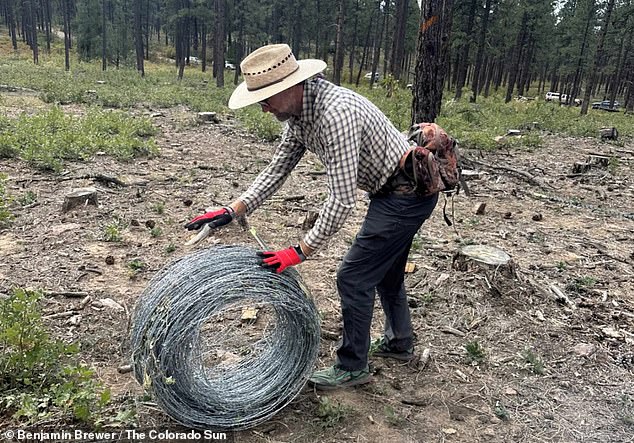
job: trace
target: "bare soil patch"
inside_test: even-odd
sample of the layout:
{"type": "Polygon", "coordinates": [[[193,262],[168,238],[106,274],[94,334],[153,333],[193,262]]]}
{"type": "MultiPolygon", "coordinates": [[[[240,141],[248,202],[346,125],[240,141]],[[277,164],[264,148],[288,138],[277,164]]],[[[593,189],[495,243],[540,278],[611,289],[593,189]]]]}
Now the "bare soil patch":
{"type": "MultiPolygon", "coordinates": [[[[481,177],[468,182],[472,195],[460,194],[454,199],[455,229],[444,225],[441,202],[415,241],[411,259],[417,269],[406,277],[419,351],[431,350],[428,364],[405,365],[372,357],[374,382],[361,388],[325,394],[342,417],[318,416],[322,394],[307,389],[272,421],[235,435],[237,442],[411,442],[434,441],[475,442],[634,442],[634,219],[634,183],[632,177],[634,144],[544,135],[544,147],[530,151],[466,152],[466,156],[482,163],[511,169],[493,169],[475,165],[481,177]],[[507,278],[487,269],[454,269],[453,258],[460,245],[483,244],[499,247],[512,256],[518,278],[507,278]],[[609,166],[595,166],[583,174],[571,175],[574,161],[584,161],[591,152],[615,156],[609,166]],[[484,355],[475,361],[464,346],[477,341],[484,355]],[[487,203],[483,214],[475,214],[475,203],[487,203]],[[529,172],[538,184],[510,170],[529,172]]],[[[69,163],[61,176],[39,172],[16,160],[0,160],[0,169],[9,175],[8,191],[19,198],[30,190],[38,196],[35,203],[15,208],[14,224],[0,233],[0,293],[16,286],[44,289],[47,295],[44,315],[70,311],[82,317],[70,323],[68,317],[47,320],[60,337],[81,341],[83,355],[114,393],[113,412],[131,402],[136,405],[141,426],[169,426],[170,420],[150,403],[137,400],[143,392],[130,374],[120,374],[116,369],[127,362],[128,325],[136,299],[154,273],[175,258],[188,253],[184,223],[209,206],[236,198],[267,163],[276,145],[258,141],[227,119],[218,124],[194,125],[194,115],[183,109],[146,111],[160,128],[160,157],[121,163],[100,155],[86,162],[69,163]],[[100,204],[61,213],[64,196],[74,188],[96,186],[100,204]],[[122,241],[105,241],[106,226],[117,224],[122,241]],[[94,179],[99,174],[117,177],[126,187],[94,179]]],[[[327,191],[321,167],[315,157],[306,156],[277,195],[250,217],[250,223],[271,247],[286,247],[302,236],[302,223],[309,212],[318,212],[327,191]]],[[[323,315],[320,365],[332,364],[341,322],[334,275],[365,214],[368,199],[360,192],[358,206],[345,228],[326,247],[298,268],[323,315]]],[[[197,248],[218,244],[257,244],[239,225],[223,228],[197,248]]],[[[384,321],[377,301],[373,338],[380,338],[384,321]]]]}

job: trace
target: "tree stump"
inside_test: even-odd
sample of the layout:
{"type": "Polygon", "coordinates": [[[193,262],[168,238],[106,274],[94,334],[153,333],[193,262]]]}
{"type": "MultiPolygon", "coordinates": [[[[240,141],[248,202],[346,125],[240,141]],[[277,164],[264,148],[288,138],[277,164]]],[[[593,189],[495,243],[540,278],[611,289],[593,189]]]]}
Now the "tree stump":
{"type": "Polygon", "coordinates": [[[592,154],[588,158],[587,163],[598,165],[603,167],[607,167],[609,164],[610,158],[609,156],[592,154]]]}
{"type": "Polygon", "coordinates": [[[618,138],[618,132],[616,128],[615,127],[612,127],[608,128],[601,128],[600,131],[600,136],[601,140],[617,140],[618,138]]]}
{"type": "Polygon", "coordinates": [[[198,121],[202,123],[205,122],[219,123],[221,121],[218,117],[216,112],[199,112],[197,115],[198,121]]]}
{"type": "Polygon", "coordinates": [[[75,189],[64,197],[64,201],[62,207],[62,211],[66,212],[78,206],[82,206],[91,205],[98,206],[97,191],[94,187],[88,187],[86,188],[81,188],[75,189]]]}
{"type": "Polygon", "coordinates": [[[592,165],[591,163],[585,162],[576,162],[573,164],[572,173],[575,174],[582,174],[587,172],[591,169],[592,165]]]}
{"type": "Polygon", "coordinates": [[[507,279],[514,279],[517,277],[515,265],[509,254],[498,248],[486,245],[468,245],[459,249],[454,256],[453,261],[453,267],[458,270],[466,272],[484,273],[491,282],[499,277],[507,279]]]}

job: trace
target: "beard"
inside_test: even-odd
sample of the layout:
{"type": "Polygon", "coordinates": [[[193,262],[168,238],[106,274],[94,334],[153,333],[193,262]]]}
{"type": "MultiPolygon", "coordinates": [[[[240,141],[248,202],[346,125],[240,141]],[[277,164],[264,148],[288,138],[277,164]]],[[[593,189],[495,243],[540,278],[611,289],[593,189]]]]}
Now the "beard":
{"type": "Polygon", "coordinates": [[[292,115],[289,113],[276,113],[275,116],[278,121],[283,122],[287,121],[292,115]]]}

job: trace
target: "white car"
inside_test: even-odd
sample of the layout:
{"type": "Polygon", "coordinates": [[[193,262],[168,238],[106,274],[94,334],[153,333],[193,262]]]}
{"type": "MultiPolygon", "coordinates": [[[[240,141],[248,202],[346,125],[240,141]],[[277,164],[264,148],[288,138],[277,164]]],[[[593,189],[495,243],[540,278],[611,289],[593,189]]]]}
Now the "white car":
{"type": "MultiPolygon", "coordinates": [[[[370,80],[372,77],[372,72],[367,72],[364,76],[365,79],[370,80]]],[[[374,74],[374,81],[379,81],[380,75],[378,72],[374,74]]]]}
{"type": "Polygon", "coordinates": [[[225,69],[234,70],[236,69],[235,65],[231,63],[227,62],[225,62],[225,69]]]}
{"type": "Polygon", "coordinates": [[[561,94],[558,92],[547,92],[545,98],[546,101],[560,101],[566,103],[568,98],[566,94],[561,94]]]}

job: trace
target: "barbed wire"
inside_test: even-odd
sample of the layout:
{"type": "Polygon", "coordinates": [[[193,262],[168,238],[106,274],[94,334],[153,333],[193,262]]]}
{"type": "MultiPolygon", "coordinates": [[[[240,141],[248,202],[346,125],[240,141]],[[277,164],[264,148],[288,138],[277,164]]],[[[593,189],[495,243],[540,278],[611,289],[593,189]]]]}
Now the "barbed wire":
{"type": "Polygon", "coordinates": [[[290,269],[280,274],[262,268],[253,249],[241,246],[220,246],[195,252],[172,263],[160,271],[149,283],[137,302],[132,325],[131,342],[134,373],[137,381],[152,393],[160,407],[169,415],[183,425],[199,429],[239,430],[254,426],[267,420],[293,400],[311,374],[318,353],[320,330],[318,312],[295,270],[290,269]],[[258,310],[256,318],[245,322],[243,317],[244,309],[258,310]]]}

